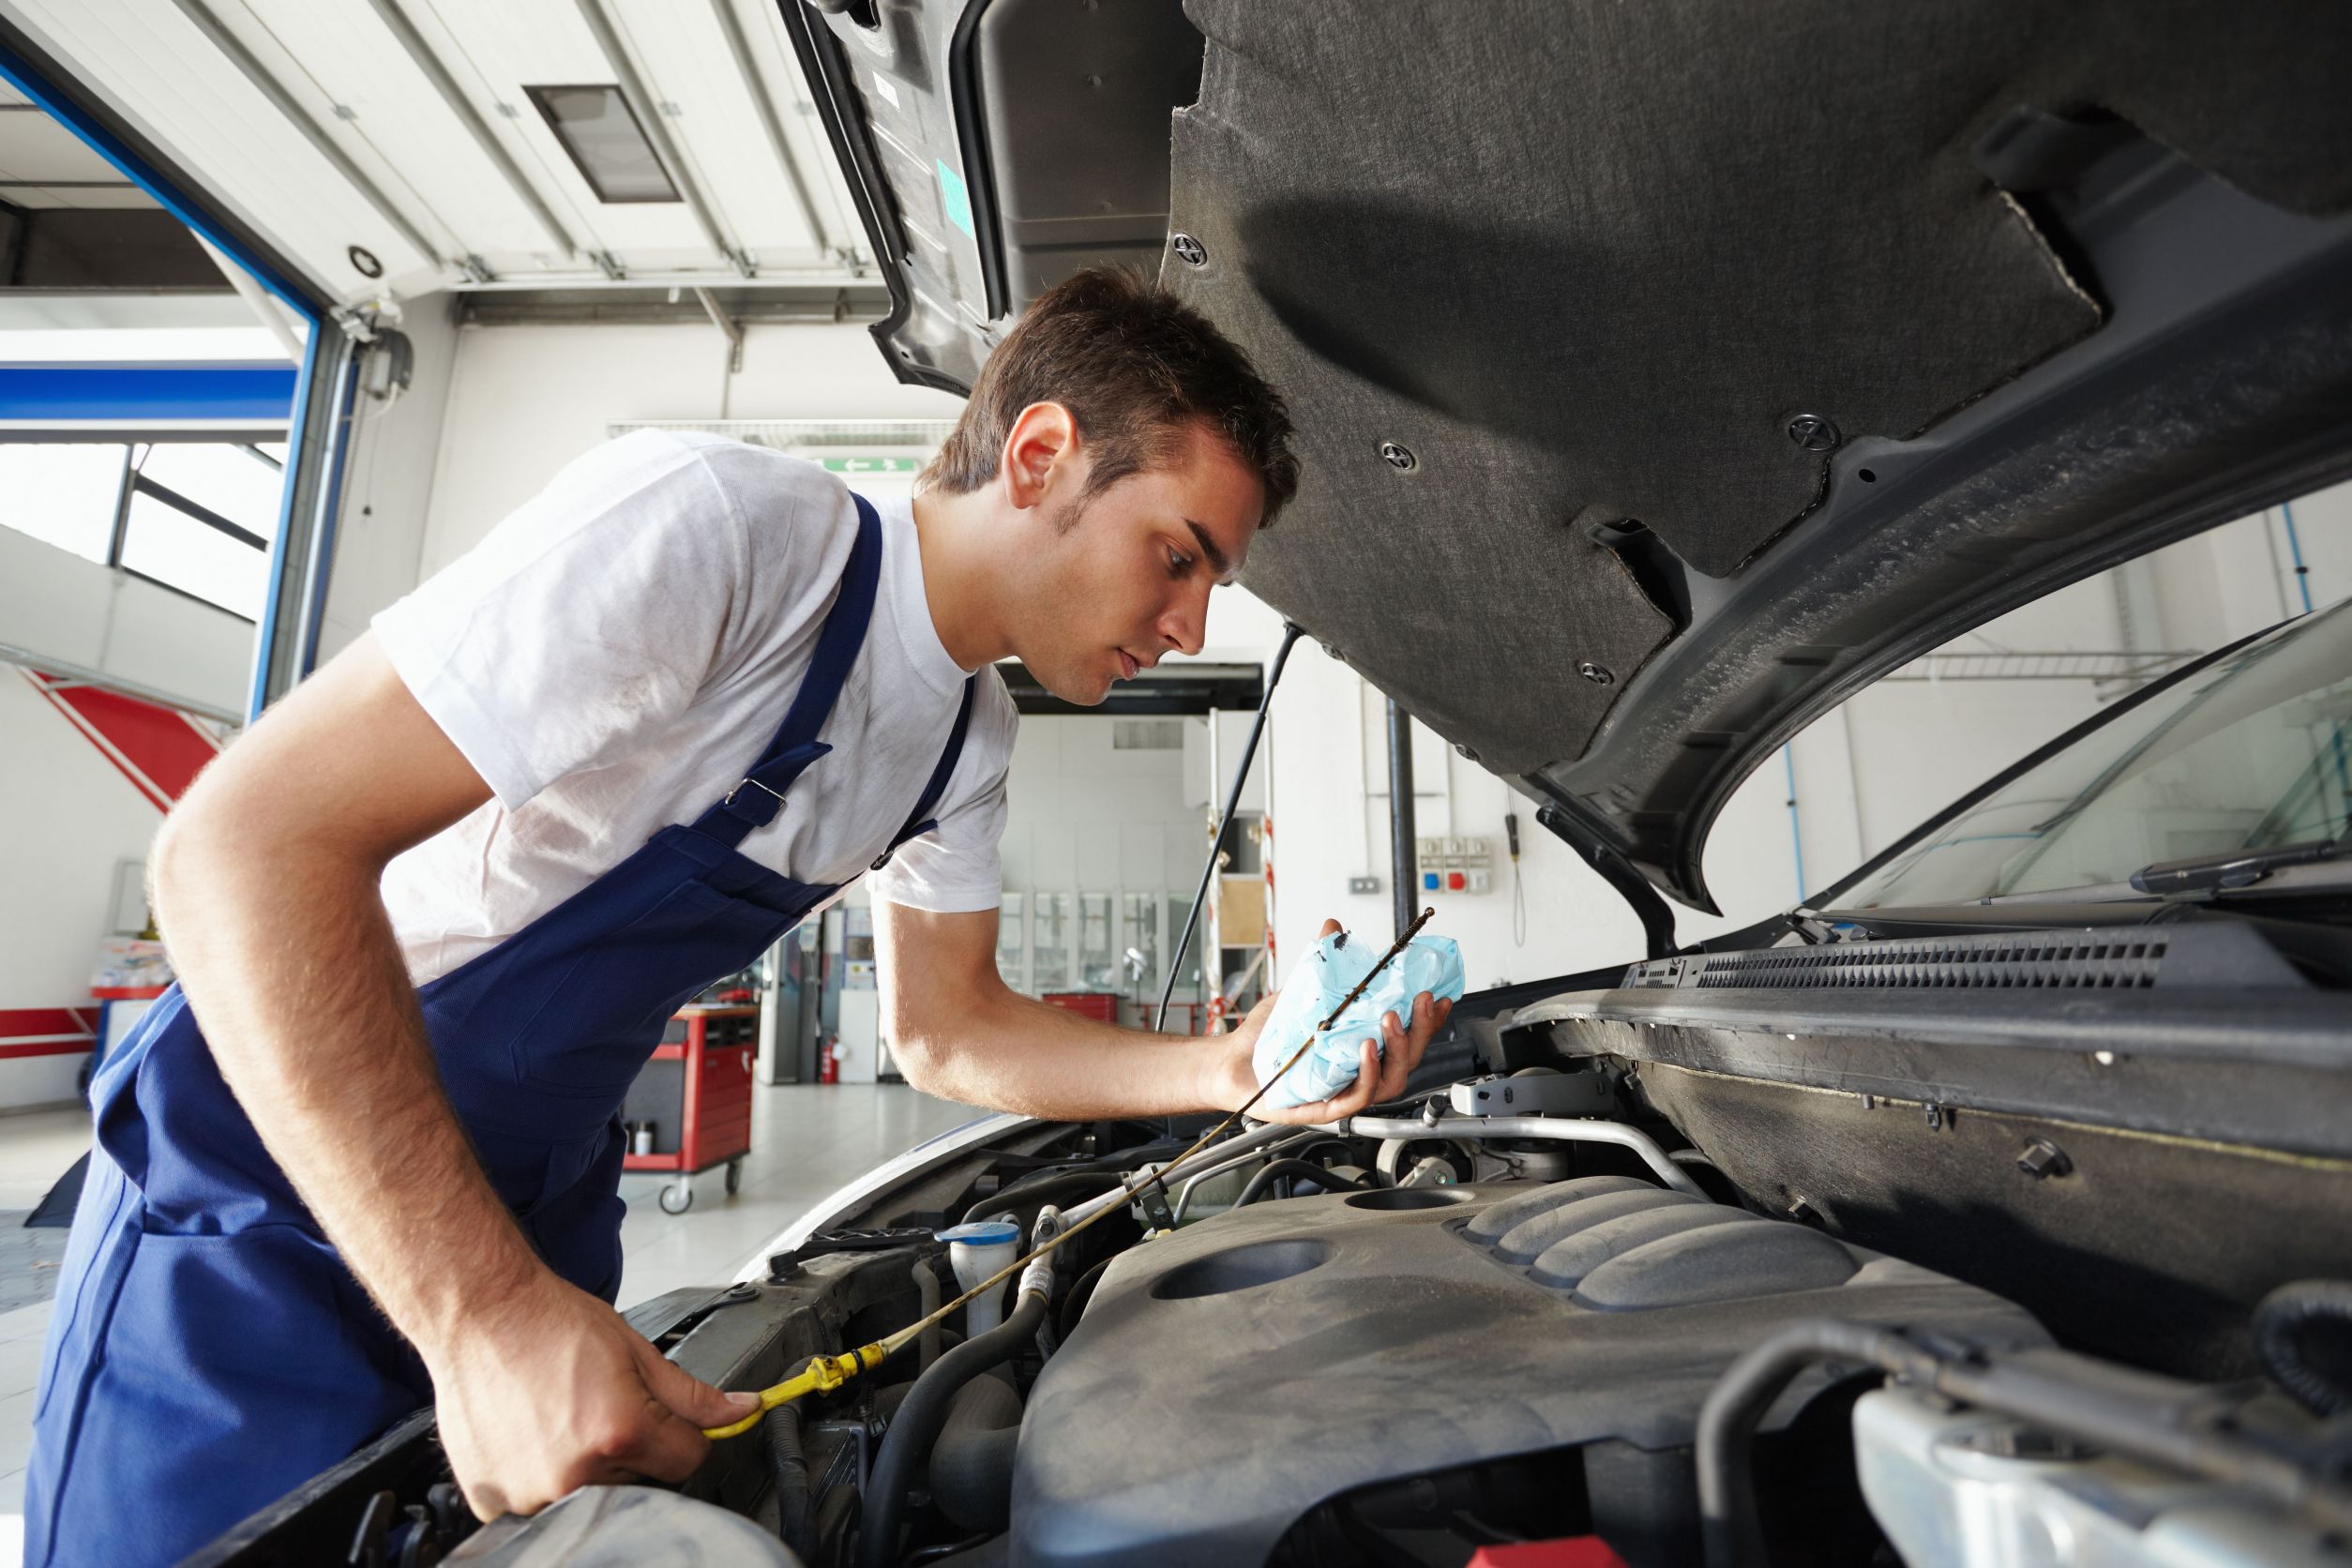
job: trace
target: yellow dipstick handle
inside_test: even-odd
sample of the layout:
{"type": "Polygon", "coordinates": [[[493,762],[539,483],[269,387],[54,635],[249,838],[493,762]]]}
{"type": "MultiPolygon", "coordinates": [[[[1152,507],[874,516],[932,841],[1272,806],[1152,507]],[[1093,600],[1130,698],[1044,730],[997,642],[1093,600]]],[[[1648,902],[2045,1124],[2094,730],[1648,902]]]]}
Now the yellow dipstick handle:
{"type": "Polygon", "coordinates": [[[703,1435],[714,1441],[742,1434],[760,1423],[766,1412],[812,1393],[832,1392],[860,1371],[880,1365],[887,1354],[882,1343],[873,1343],[838,1356],[814,1357],[804,1371],[792,1378],[760,1392],[760,1408],[734,1424],[704,1430],[703,1435]]]}

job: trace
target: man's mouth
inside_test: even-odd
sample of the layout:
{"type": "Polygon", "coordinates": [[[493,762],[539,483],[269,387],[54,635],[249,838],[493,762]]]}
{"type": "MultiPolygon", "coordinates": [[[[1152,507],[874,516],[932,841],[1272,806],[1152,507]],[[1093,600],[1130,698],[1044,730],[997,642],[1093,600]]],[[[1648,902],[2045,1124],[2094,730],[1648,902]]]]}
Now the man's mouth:
{"type": "Polygon", "coordinates": [[[1138,673],[1140,667],[1138,660],[1123,649],[1117,651],[1123,670],[1122,679],[1132,680],[1138,673]]]}

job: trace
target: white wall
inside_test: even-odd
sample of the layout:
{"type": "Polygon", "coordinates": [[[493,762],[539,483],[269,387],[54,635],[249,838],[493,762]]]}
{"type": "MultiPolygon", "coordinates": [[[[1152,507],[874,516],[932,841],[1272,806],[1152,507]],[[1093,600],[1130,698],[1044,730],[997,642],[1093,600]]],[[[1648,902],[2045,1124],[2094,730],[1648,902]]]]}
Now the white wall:
{"type": "MultiPolygon", "coordinates": [[[[1377,720],[1382,707],[1357,673],[1302,639],[1277,690],[1271,726],[1276,879],[1275,937],[1285,973],[1312,942],[1324,917],[1386,936],[1392,927],[1384,730],[1377,720]],[[1348,877],[1380,877],[1379,896],[1347,894],[1348,877]]],[[[1557,839],[1534,823],[1531,804],[1510,793],[1500,779],[1460,758],[1427,730],[1415,726],[1416,825],[1419,835],[1480,835],[1495,838],[1495,893],[1421,895],[1440,911],[1432,928],[1459,942],[1472,988],[1560,972],[1576,966],[1571,954],[1636,955],[1640,946],[1640,927],[1626,906],[1557,839]],[[1502,842],[1506,809],[1520,816],[1527,937],[1523,945],[1513,937],[1511,875],[1502,842]]]]}
{"type": "MultiPolygon", "coordinates": [[[[1208,819],[1186,784],[1185,749],[1113,749],[1114,718],[1105,716],[1032,716],[1023,717],[1007,779],[1007,823],[1002,841],[1006,889],[1023,894],[1030,942],[1041,942],[1036,896],[1052,893],[1113,895],[1113,956],[1140,942],[1123,924],[1126,895],[1150,895],[1152,910],[1162,912],[1170,898],[1189,903],[1206,850],[1208,819]]],[[[1178,720],[1194,746],[1207,726],[1200,719],[1178,720]]],[[[1068,986],[1080,988],[1085,978],[1073,959],[1068,986]]],[[[1172,930],[1158,940],[1162,962],[1175,937],[1172,930]]],[[[1150,981],[1155,998],[1160,976],[1150,981]]]]}
{"type": "Polygon", "coordinates": [[[606,438],[607,426],[619,420],[955,418],[962,400],[895,382],[864,324],[759,324],[746,328],[742,373],[729,376],[727,342],[714,326],[689,324],[465,327],[459,331],[455,376],[445,410],[420,566],[428,576],[478,540],[497,521],[537,491],[564,464],[606,438]]]}
{"type": "Polygon", "coordinates": [[[406,301],[398,327],[410,340],[413,356],[411,385],[389,401],[363,395],[356,399],[318,656],[322,664],[362,633],[372,615],[408,592],[419,580],[428,513],[460,341],[454,296],[440,294],[406,301]]]}
{"type": "MultiPolygon", "coordinates": [[[[53,708],[14,667],[0,666],[0,1010],[89,1005],[89,981],[100,941],[109,934],[116,867],[122,859],[143,859],[161,821],[161,813],[53,708]]],[[[83,1055],[0,1059],[0,1108],[70,1100],[83,1055]]]]}
{"type": "MultiPolygon", "coordinates": [[[[1032,716],[1022,718],[1009,774],[1007,824],[1002,842],[1006,887],[1018,890],[1181,890],[1189,896],[1206,846],[1205,818],[1184,790],[1184,750],[1113,750],[1111,718],[1096,716],[1032,716]]],[[[1199,720],[1186,720],[1187,731],[1204,728],[1199,720]]]]}

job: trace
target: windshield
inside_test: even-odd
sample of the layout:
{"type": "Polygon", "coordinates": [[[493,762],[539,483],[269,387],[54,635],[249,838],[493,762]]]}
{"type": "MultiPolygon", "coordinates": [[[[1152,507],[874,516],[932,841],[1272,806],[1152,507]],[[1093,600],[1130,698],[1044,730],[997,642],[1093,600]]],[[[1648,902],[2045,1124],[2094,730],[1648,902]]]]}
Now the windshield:
{"type": "Polygon", "coordinates": [[[2352,807],[2352,600],[2264,636],[2124,711],[1967,807],[1882,867],[1823,901],[1840,908],[1915,907],[2120,883],[2149,865],[2239,851],[2259,851],[2342,837],[2352,807]]]}

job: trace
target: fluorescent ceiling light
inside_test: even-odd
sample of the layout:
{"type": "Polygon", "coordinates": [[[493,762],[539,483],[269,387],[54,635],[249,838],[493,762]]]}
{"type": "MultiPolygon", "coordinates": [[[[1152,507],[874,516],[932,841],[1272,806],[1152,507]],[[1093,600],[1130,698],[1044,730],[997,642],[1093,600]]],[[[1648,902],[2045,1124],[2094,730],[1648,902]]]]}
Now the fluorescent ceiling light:
{"type": "Polygon", "coordinates": [[[599,201],[608,204],[675,203],[681,199],[617,85],[526,86],[525,90],[599,201]]]}

